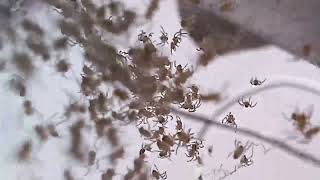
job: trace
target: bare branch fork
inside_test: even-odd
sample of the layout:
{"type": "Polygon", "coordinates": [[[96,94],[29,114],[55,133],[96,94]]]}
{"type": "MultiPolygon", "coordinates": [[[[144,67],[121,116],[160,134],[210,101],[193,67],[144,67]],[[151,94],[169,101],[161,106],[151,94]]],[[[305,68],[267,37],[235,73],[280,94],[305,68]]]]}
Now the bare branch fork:
{"type": "MultiPolygon", "coordinates": [[[[263,86],[253,88],[240,93],[229,100],[221,106],[216,109],[213,114],[211,119],[203,116],[197,115],[193,113],[189,113],[172,108],[172,112],[176,113],[183,116],[190,118],[192,120],[204,123],[204,124],[198,136],[201,140],[208,130],[210,126],[214,126],[222,129],[234,132],[234,128],[222,124],[216,121],[217,117],[223,114],[226,110],[232,106],[237,103],[239,98],[243,97],[257,94],[264,91],[279,88],[283,88],[287,87],[291,88],[298,89],[309,92],[315,95],[320,96],[320,86],[318,82],[308,80],[304,79],[294,78],[285,78],[271,81],[263,86]]],[[[282,141],[278,140],[274,138],[264,136],[258,132],[249,129],[243,128],[238,128],[237,132],[244,135],[261,140],[288,153],[289,154],[307,162],[311,163],[319,167],[320,167],[320,159],[319,159],[311,154],[303,152],[298,149],[291,146],[282,141]]]]}

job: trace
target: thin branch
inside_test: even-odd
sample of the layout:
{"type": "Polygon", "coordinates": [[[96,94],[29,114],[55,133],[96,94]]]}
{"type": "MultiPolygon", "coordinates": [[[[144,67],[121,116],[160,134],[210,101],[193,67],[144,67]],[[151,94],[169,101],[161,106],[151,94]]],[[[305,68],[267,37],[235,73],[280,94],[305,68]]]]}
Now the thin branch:
{"type": "MultiPolygon", "coordinates": [[[[237,104],[239,99],[243,97],[254,95],[264,91],[280,88],[290,88],[297,89],[309,92],[317,96],[320,96],[320,86],[318,82],[304,79],[294,78],[281,78],[283,79],[278,79],[273,81],[269,81],[268,84],[250,89],[243,92],[237,95],[229,100],[221,106],[217,108],[214,112],[212,116],[212,120],[216,120],[216,118],[224,113],[228,109],[235,104],[237,104]]],[[[201,138],[204,136],[210,126],[207,126],[207,124],[204,124],[203,128],[202,128],[198,137],[201,138]]]]}
{"type": "MultiPolygon", "coordinates": [[[[244,128],[237,128],[237,133],[260,140],[269,144],[274,147],[276,147],[285,152],[306,162],[308,162],[320,167],[320,159],[312,155],[312,154],[300,151],[300,150],[289,145],[284,142],[271,137],[267,137],[259,133],[259,132],[244,128]]],[[[213,121],[208,118],[198,115],[194,113],[190,113],[179,110],[172,108],[172,112],[189,118],[194,121],[200,122],[204,122],[207,126],[213,126],[218,128],[221,129],[234,132],[234,128],[220,123],[215,121],[213,121]]]]}

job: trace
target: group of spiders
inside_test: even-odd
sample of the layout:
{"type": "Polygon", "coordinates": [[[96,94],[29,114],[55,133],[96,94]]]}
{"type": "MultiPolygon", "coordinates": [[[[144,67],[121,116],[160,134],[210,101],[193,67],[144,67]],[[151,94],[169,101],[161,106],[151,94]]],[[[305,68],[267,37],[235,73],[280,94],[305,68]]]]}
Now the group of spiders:
{"type": "MultiPolygon", "coordinates": [[[[250,99],[244,100],[242,96],[241,100],[239,99],[238,101],[239,105],[240,105],[246,108],[252,108],[256,106],[257,105],[257,101],[256,103],[254,103],[251,101],[251,97],[248,98],[250,99]]],[[[254,86],[259,86],[263,84],[266,80],[267,79],[262,80],[262,81],[257,79],[256,76],[255,78],[251,78],[250,80],[250,84],[254,86]]]]}
{"type": "Polygon", "coordinates": [[[236,139],[234,141],[234,150],[229,153],[227,157],[227,158],[231,157],[238,162],[234,167],[235,168],[231,171],[227,170],[222,168],[223,164],[222,163],[218,169],[214,169],[213,172],[214,176],[219,175],[223,174],[222,175],[219,179],[223,179],[231,175],[241,168],[250,166],[254,164],[254,162],[252,158],[254,154],[254,147],[260,146],[263,150],[265,155],[269,150],[270,152],[270,149],[266,149],[266,147],[262,144],[257,144],[248,140],[245,144],[244,144],[236,139]],[[249,156],[248,151],[251,151],[249,156]]]}
{"type": "MultiPolygon", "coordinates": [[[[229,153],[228,157],[232,156],[233,154],[233,159],[238,160],[239,160],[239,165],[234,167],[236,168],[231,172],[226,173],[226,170],[224,170],[220,169],[223,167],[220,167],[219,171],[223,171],[224,175],[222,179],[225,177],[230,175],[234,173],[238,169],[242,167],[246,167],[252,165],[253,163],[252,156],[253,158],[253,146],[259,146],[251,142],[247,141],[245,145],[243,145],[241,141],[239,141],[235,140],[234,142],[235,150],[230,153],[229,153]],[[246,153],[250,148],[251,150],[251,155],[248,156],[246,153]]],[[[230,126],[234,128],[236,133],[236,131],[239,125],[237,125],[235,116],[230,112],[222,119],[221,123],[230,126]]],[[[242,96],[241,99],[238,99],[238,104],[243,107],[246,108],[254,108],[257,104],[257,102],[254,103],[251,99],[251,97],[247,98],[249,99],[244,99],[242,96]]],[[[255,77],[250,79],[250,84],[254,86],[259,86],[263,84],[266,80],[267,79],[261,80],[263,81],[259,80],[255,77]]]]}
{"type": "MultiPolygon", "coordinates": [[[[234,115],[230,112],[222,119],[222,124],[225,124],[234,127],[235,129],[237,128],[236,119],[234,115]]],[[[238,100],[239,105],[245,108],[253,108],[257,105],[257,101],[255,104],[251,99],[251,97],[247,98],[249,99],[244,99],[242,96],[242,98],[238,100]]],[[[255,77],[250,79],[250,84],[252,84],[254,86],[258,86],[263,84],[266,80],[267,79],[261,80],[263,81],[259,80],[255,77]]]]}
{"type": "MultiPolygon", "coordinates": [[[[175,52],[177,47],[178,47],[182,40],[182,37],[188,33],[184,32],[183,33],[183,29],[180,29],[180,30],[174,33],[172,40],[170,43],[171,54],[172,54],[174,50],[175,52]]],[[[151,36],[152,38],[153,33],[151,33],[147,34],[146,32],[142,30],[140,34],[138,34],[138,40],[143,43],[145,44],[148,43],[152,43],[151,36]]],[[[161,25],[160,28],[161,26],[160,34],[161,32],[161,36],[159,37],[160,41],[157,45],[159,45],[163,46],[167,44],[169,44],[169,39],[168,34],[161,25]]]]}
{"type": "Polygon", "coordinates": [[[194,161],[199,159],[199,150],[204,147],[201,141],[194,137],[192,132],[191,134],[191,129],[185,130],[182,121],[178,115],[176,118],[176,130],[174,134],[170,134],[165,131],[167,127],[163,126],[158,126],[157,130],[146,129],[142,127],[139,128],[139,133],[140,131],[141,136],[144,136],[146,141],[147,139],[151,143],[144,145],[143,144],[139,153],[140,155],[144,155],[146,151],[153,152],[158,152],[160,158],[166,158],[170,160],[171,154],[175,151],[177,155],[178,147],[185,147],[186,151],[185,155],[190,159],[186,162],[194,161]],[[158,150],[152,150],[152,145],[155,144],[158,150]],[[174,146],[177,146],[174,151],[174,146]]]}

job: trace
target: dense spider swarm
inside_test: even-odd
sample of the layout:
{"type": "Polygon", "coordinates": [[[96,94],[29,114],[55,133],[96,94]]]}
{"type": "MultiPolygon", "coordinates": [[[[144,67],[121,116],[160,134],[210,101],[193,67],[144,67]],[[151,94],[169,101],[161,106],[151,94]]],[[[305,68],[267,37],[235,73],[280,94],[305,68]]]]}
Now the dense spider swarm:
{"type": "MultiPolygon", "coordinates": [[[[81,101],[72,101],[65,109],[63,121],[44,125],[37,125],[33,128],[41,142],[47,141],[51,138],[62,138],[56,127],[67,123],[65,130],[69,131],[71,136],[70,141],[69,155],[89,168],[95,167],[96,173],[100,173],[102,180],[111,179],[115,176],[123,176],[123,179],[147,179],[151,177],[157,179],[167,179],[167,174],[152,164],[148,164],[147,152],[156,154],[160,159],[169,158],[177,153],[179,148],[185,148],[186,161],[196,161],[200,158],[199,150],[204,147],[201,141],[196,139],[190,129],[186,130],[183,122],[180,117],[171,115],[171,105],[192,112],[196,111],[201,105],[201,97],[197,85],[187,86],[186,82],[193,74],[193,68],[178,64],[167,57],[159,55],[158,46],[171,43],[171,52],[176,51],[183,38],[187,33],[182,29],[177,30],[171,42],[163,27],[160,39],[153,39],[152,33],[148,34],[143,31],[138,35],[134,35],[141,44],[137,47],[130,47],[125,51],[116,48],[113,43],[103,39],[105,35],[127,33],[131,27],[134,27],[138,17],[136,13],[128,9],[121,2],[112,2],[101,4],[86,0],[71,1],[48,0],[44,2],[62,17],[56,22],[61,31],[62,36],[50,42],[45,40],[47,32],[31,19],[22,19],[18,24],[25,34],[23,35],[16,31],[13,27],[9,27],[7,32],[12,35],[9,42],[13,44],[22,43],[29,51],[14,50],[12,63],[19,73],[10,82],[11,89],[23,98],[28,90],[25,86],[28,79],[32,79],[36,72],[36,64],[53,62],[55,71],[63,76],[70,70],[71,65],[62,54],[73,46],[80,46],[83,51],[84,63],[79,86],[79,90],[82,95],[81,101]],[[126,153],[125,148],[121,141],[119,126],[133,124],[144,140],[140,151],[136,153],[136,157],[133,162],[133,167],[122,173],[116,172],[118,161],[122,159],[126,153]],[[90,150],[82,135],[84,130],[89,127],[95,128],[95,139],[94,149],[90,150]],[[102,157],[97,156],[101,145],[111,145],[111,153],[102,157]],[[176,121],[176,126],[172,132],[168,126],[169,121],[176,121]],[[103,161],[112,163],[109,168],[100,167],[103,161]],[[146,172],[146,166],[151,167],[153,172],[146,172]],[[108,87],[109,91],[104,90],[103,86],[108,87]]],[[[32,140],[23,144],[18,155],[19,159],[26,161],[31,157],[32,149],[32,140]]],[[[145,20],[151,19],[158,7],[159,1],[152,1],[145,14],[145,20]]],[[[36,112],[30,100],[26,100],[23,104],[26,116],[36,112]]],[[[65,179],[74,179],[71,171],[66,169],[64,175],[65,179]]],[[[213,100],[219,99],[217,93],[213,100]]],[[[206,100],[213,99],[207,96],[206,100]]]]}
{"type": "MultiPolygon", "coordinates": [[[[105,36],[125,34],[136,25],[136,19],[140,18],[134,11],[127,9],[124,4],[114,1],[99,5],[90,0],[71,1],[57,0],[43,0],[47,5],[61,16],[57,23],[57,27],[61,30],[62,36],[48,43],[44,37],[48,34],[41,27],[30,19],[22,19],[17,25],[26,33],[22,35],[14,28],[9,26],[6,32],[8,36],[9,43],[14,44],[20,43],[27,51],[13,48],[12,64],[19,72],[9,81],[10,89],[19,96],[25,97],[28,90],[25,83],[36,74],[36,64],[53,62],[55,71],[63,76],[69,71],[72,65],[62,55],[73,46],[79,46],[83,51],[84,62],[79,85],[79,91],[82,95],[81,100],[71,101],[63,113],[64,121],[42,125],[37,125],[33,128],[41,142],[47,141],[51,138],[63,138],[57,127],[65,123],[71,136],[68,155],[88,169],[84,176],[90,173],[90,168],[94,167],[95,172],[101,174],[101,180],[108,180],[118,176],[125,180],[134,179],[142,180],[151,178],[160,179],[167,179],[166,170],[158,170],[157,166],[148,163],[148,153],[156,154],[158,158],[170,160],[170,157],[184,150],[187,162],[195,161],[201,165],[200,151],[204,146],[201,140],[197,139],[193,133],[194,130],[186,128],[182,118],[171,113],[171,107],[176,107],[188,112],[195,112],[201,105],[201,101],[220,101],[222,96],[218,93],[200,94],[199,89],[196,85],[188,85],[187,82],[194,72],[193,67],[178,64],[169,57],[160,55],[158,47],[168,45],[172,54],[176,51],[187,32],[182,28],[177,30],[170,40],[164,27],[161,27],[161,32],[155,35],[143,31],[139,34],[134,34],[141,45],[136,47],[130,47],[126,50],[116,48],[114,43],[105,40],[105,36]],[[133,125],[140,134],[144,142],[132,163],[132,167],[127,169],[127,172],[117,172],[117,166],[127,153],[121,139],[119,127],[133,125]],[[82,135],[86,128],[95,128],[93,149],[89,148],[82,135]],[[103,156],[98,156],[101,146],[111,145],[111,152],[103,156]],[[111,166],[105,167],[101,166],[102,162],[109,162],[111,166]],[[148,172],[145,167],[151,167],[152,171],[148,172]],[[170,128],[171,120],[176,125],[170,128]],[[102,87],[108,87],[108,92],[102,87]]],[[[252,165],[251,157],[244,153],[251,148],[238,142],[234,153],[240,149],[240,167],[252,165]]],[[[32,139],[21,145],[21,149],[17,156],[22,161],[26,161],[32,157],[32,139]]],[[[159,0],[152,0],[145,14],[145,20],[151,19],[159,5],[159,0]]],[[[31,115],[37,111],[32,105],[32,101],[25,99],[22,105],[26,115],[31,115]]],[[[223,120],[224,124],[231,125],[237,128],[236,120],[231,113],[223,120]]],[[[199,64],[206,65],[212,56],[205,51],[199,59],[199,64]]],[[[318,127],[310,128],[304,132],[305,137],[310,138],[319,131],[318,127]]],[[[63,177],[67,180],[75,179],[69,169],[65,169],[63,177]]],[[[219,171],[223,171],[225,177],[236,171],[228,172],[220,167],[219,171]]],[[[6,63],[1,63],[1,70],[6,69],[6,63]]],[[[208,152],[212,154],[212,147],[209,147],[208,152]]],[[[203,52],[203,47],[198,49],[203,52]]],[[[299,124],[298,120],[292,118],[299,124]]]]}

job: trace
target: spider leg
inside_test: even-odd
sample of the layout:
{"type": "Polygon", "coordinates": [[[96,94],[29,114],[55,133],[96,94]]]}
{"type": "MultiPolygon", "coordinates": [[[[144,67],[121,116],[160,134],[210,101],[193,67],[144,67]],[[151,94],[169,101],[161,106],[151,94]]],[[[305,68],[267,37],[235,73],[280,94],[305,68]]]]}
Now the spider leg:
{"type": "Polygon", "coordinates": [[[183,70],[188,66],[188,62],[183,68],[183,70]]]}
{"type": "Polygon", "coordinates": [[[240,100],[239,98],[238,102],[241,106],[245,106],[244,105],[240,100]]]}
{"type": "Polygon", "coordinates": [[[140,120],[136,125],[137,127],[142,124],[143,120],[140,120]]]}
{"type": "Polygon", "coordinates": [[[162,42],[158,43],[155,45],[160,45],[164,43],[162,42]]]}
{"type": "Polygon", "coordinates": [[[167,177],[166,170],[161,176],[162,179],[167,179],[167,177]]]}
{"type": "Polygon", "coordinates": [[[281,113],[283,117],[289,121],[292,121],[292,119],[288,117],[285,113],[281,112],[283,113],[281,113]]]}
{"type": "Polygon", "coordinates": [[[252,158],[254,153],[253,148],[253,146],[251,146],[251,156],[250,154],[249,159],[251,159],[252,158]]]}
{"type": "Polygon", "coordinates": [[[228,155],[227,158],[229,158],[234,152],[235,151],[231,151],[228,155]]]}
{"type": "MultiPolygon", "coordinates": [[[[233,125],[237,130],[237,125],[234,121],[233,125]]],[[[236,130],[235,129],[235,131],[236,131],[236,130]]]]}
{"type": "Polygon", "coordinates": [[[173,120],[173,116],[171,115],[167,115],[167,118],[171,117],[170,118],[171,122],[173,120]]]}
{"type": "Polygon", "coordinates": [[[251,106],[252,108],[256,106],[257,105],[257,101],[253,106],[251,103],[251,106]]]}
{"type": "Polygon", "coordinates": [[[249,139],[244,146],[244,149],[247,150],[251,147],[251,145],[249,141],[249,139]]]}
{"type": "Polygon", "coordinates": [[[238,146],[238,142],[236,138],[234,141],[234,146],[237,147],[238,146]]]}
{"type": "Polygon", "coordinates": [[[222,119],[222,124],[224,124],[224,120],[228,119],[227,118],[227,116],[222,119]]]}
{"type": "Polygon", "coordinates": [[[174,34],[174,38],[177,37],[177,36],[179,33],[180,32],[177,32],[174,34]]]}
{"type": "Polygon", "coordinates": [[[165,32],[165,31],[162,25],[160,26],[161,28],[161,32],[165,32]]]}
{"type": "Polygon", "coordinates": [[[195,106],[193,106],[192,109],[187,110],[190,112],[195,112],[196,110],[195,106]]]}
{"type": "MultiPolygon", "coordinates": [[[[200,143],[198,147],[201,148],[205,147],[204,146],[201,140],[200,139],[200,143]]],[[[199,154],[200,154],[198,151],[196,152],[199,154]]]]}
{"type": "Polygon", "coordinates": [[[177,154],[178,149],[181,145],[181,140],[177,139],[179,140],[176,150],[176,156],[177,154]]]}
{"type": "Polygon", "coordinates": [[[249,159],[248,162],[248,166],[252,165],[254,162],[252,159],[249,159]]]}
{"type": "Polygon", "coordinates": [[[173,63],[175,67],[176,68],[177,68],[176,61],[173,62],[173,63]]]}

